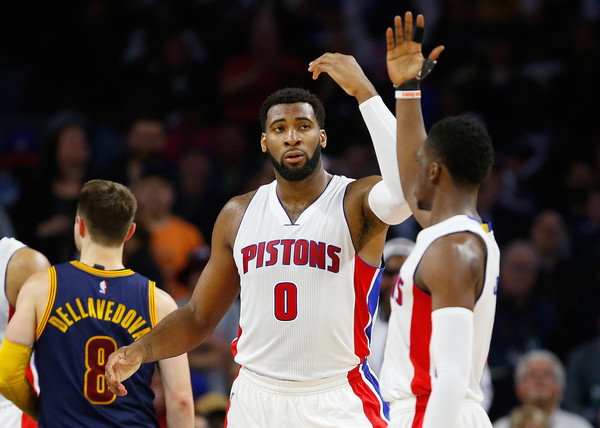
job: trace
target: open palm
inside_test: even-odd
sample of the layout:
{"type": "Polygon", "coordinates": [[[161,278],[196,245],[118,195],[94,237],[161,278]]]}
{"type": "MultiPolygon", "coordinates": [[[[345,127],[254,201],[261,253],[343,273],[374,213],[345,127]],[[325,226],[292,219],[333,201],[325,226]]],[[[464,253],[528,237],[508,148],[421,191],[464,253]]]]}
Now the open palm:
{"type": "MultiPolygon", "coordinates": [[[[406,12],[403,29],[402,18],[397,15],[394,19],[394,29],[390,28],[386,29],[387,55],[387,64],[388,74],[393,84],[398,86],[407,81],[416,77],[421,70],[425,59],[422,53],[422,47],[421,40],[413,40],[413,18],[411,12],[406,12]]],[[[431,53],[429,57],[432,61],[435,61],[444,48],[443,46],[437,46],[431,53]]],[[[419,14],[416,19],[416,26],[421,28],[421,35],[416,38],[421,39],[424,26],[424,16],[419,14]]],[[[418,30],[415,35],[420,31],[418,30]]]]}

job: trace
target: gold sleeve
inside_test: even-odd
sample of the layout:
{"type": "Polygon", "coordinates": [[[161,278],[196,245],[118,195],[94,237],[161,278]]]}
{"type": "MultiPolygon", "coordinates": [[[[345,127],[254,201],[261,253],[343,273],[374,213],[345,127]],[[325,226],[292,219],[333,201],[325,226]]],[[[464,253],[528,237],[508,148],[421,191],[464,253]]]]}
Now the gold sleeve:
{"type": "Polygon", "coordinates": [[[34,420],[37,421],[37,411],[38,397],[34,389],[26,377],[26,372],[33,350],[28,346],[15,343],[8,340],[4,339],[0,348],[0,392],[9,400],[34,420]]]}

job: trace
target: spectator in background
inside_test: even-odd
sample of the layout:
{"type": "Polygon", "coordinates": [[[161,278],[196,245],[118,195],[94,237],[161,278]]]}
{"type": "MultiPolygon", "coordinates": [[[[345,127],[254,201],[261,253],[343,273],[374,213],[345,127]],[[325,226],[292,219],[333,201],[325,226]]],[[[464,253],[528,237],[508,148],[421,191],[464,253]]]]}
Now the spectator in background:
{"type": "Polygon", "coordinates": [[[195,402],[195,411],[196,415],[205,418],[207,422],[206,428],[221,428],[225,426],[227,407],[228,409],[228,396],[224,394],[212,392],[209,392],[198,398],[195,402]]]}
{"type": "MultiPolygon", "coordinates": [[[[599,422],[598,415],[600,411],[600,334],[596,337],[574,348],[570,353],[567,360],[567,386],[565,394],[564,405],[565,409],[582,415],[590,422],[598,426],[599,422]]],[[[600,327],[600,318],[599,316],[597,326],[600,327]]]]}
{"type": "Polygon", "coordinates": [[[151,242],[151,235],[150,231],[144,222],[136,219],[136,232],[124,245],[124,264],[132,270],[141,274],[154,281],[158,287],[164,290],[165,286],[164,277],[159,266],[152,255],[151,242]]]}
{"type": "Polygon", "coordinates": [[[65,117],[61,116],[54,120],[59,122],[52,124],[42,147],[42,155],[39,168],[27,178],[20,198],[11,214],[19,237],[28,244],[33,246],[46,255],[52,264],[76,258],[76,250],[73,240],[73,221],[75,217],[79,193],[83,185],[90,177],[90,147],[82,118],[69,115],[65,117]]]}
{"type": "Polygon", "coordinates": [[[173,184],[164,176],[157,174],[149,174],[140,179],[133,187],[133,191],[138,201],[138,216],[146,224],[150,231],[152,255],[158,264],[164,276],[166,291],[177,301],[187,296],[188,292],[186,287],[178,281],[177,277],[187,264],[190,254],[198,247],[206,243],[201,232],[197,227],[174,214],[172,210],[175,200],[175,192],[173,184]]]}
{"type": "Polygon", "coordinates": [[[127,133],[125,151],[109,162],[106,166],[106,178],[130,186],[134,185],[149,171],[159,171],[170,178],[174,177],[174,168],[162,155],[166,145],[165,125],[163,120],[149,115],[141,115],[134,119],[130,125],[127,133]]]}
{"type": "Polygon", "coordinates": [[[208,242],[210,242],[213,225],[221,209],[228,199],[227,195],[222,191],[218,172],[213,159],[206,150],[194,147],[190,147],[184,151],[178,162],[178,184],[176,202],[173,209],[174,213],[197,226],[202,232],[208,242]]]}
{"type": "Polygon", "coordinates": [[[555,305],[536,291],[539,265],[539,258],[536,251],[529,241],[518,240],[510,243],[502,252],[495,323],[490,349],[489,364],[495,389],[495,398],[490,413],[491,419],[506,413],[517,404],[514,394],[513,372],[519,358],[526,352],[544,347],[549,347],[560,333],[562,321],[555,305]]]}
{"type": "Polygon", "coordinates": [[[372,329],[371,345],[371,353],[368,358],[369,364],[375,374],[379,377],[384,354],[385,344],[387,336],[388,326],[388,322],[391,311],[390,302],[393,287],[401,267],[415,245],[414,241],[401,237],[389,239],[384,246],[383,255],[385,266],[382,276],[378,307],[377,318],[372,329]]]}
{"type": "MultiPolygon", "coordinates": [[[[257,8],[248,28],[246,39],[249,44],[246,50],[227,59],[219,71],[219,94],[224,103],[223,114],[225,120],[240,124],[245,128],[250,127],[248,136],[255,137],[256,114],[266,96],[280,88],[290,86],[306,86],[309,81],[306,71],[307,65],[299,58],[295,57],[284,51],[281,44],[283,39],[278,27],[271,6],[265,2],[262,6],[257,8]]],[[[244,38],[240,33],[240,39],[244,38]]]]}
{"type": "Polygon", "coordinates": [[[570,237],[564,220],[559,212],[552,210],[545,210],[536,215],[531,226],[529,236],[530,240],[537,252],[540,268],[538,285],[541,292],[559,305],[566,297],[561,293],[565,282],[573,281],[576,273],[570,264],[570,237]]]}
{"type": "MultiPolygon", "coordinates": [[[[549,419],[551,428],[593,428],[582,416],[565,411],[560,408],[560,404],[565,388],[565,374],[563,365],[557,356],[548,350],[536,350],[527,353],[519,360],[515,374],[515,383],[517,396],[522,405],[533,406],[543,411],[549,419]]],[[[504,416],[493,423],[494,428],[510,428],[510,416],[504,416]]]]}

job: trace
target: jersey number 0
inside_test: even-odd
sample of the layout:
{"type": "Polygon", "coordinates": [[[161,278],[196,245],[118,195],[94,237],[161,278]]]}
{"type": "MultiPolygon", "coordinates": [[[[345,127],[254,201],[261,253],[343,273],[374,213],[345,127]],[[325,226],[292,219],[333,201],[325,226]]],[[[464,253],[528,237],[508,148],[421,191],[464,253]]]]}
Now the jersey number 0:
{"type": "Polygon", "coordinates": [[[277,283],[274,289],[274,314],[276,318],[281,321],[290,321],[296,318],[297,314],[297,286],[293,283],[287,282],[277,283]]]}

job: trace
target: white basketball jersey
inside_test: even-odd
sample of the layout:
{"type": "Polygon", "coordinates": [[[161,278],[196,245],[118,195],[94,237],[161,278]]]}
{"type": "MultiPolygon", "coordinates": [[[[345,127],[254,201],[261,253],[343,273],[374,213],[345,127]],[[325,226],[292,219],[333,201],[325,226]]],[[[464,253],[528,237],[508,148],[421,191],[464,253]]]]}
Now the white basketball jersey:
{"type": "Polygon", "coordinates": [[[3,340],[10,315],[12,315],[12,308],[8,300],[6,293],[6,279],[8,264],[14,253],[26,245],[11,237],[3,237],[0,241],[0,345],[3,340]]]}
{"type": "Polygon", "coordinates": [[[382,395],[385,400],[392,401],[418,396],[429,396],[435,379],[435,355],[430,355],[430,343],[432,326],[431,315],[432,311],[430,295],[417,287],[414,282],[414,274],[426,250],[434,241],[443,236],[460,232],[469,231],[481,237],[487,246],[487,257],[483,289],[474,306],[474,322],[472,365],[466,399],[481,402],[483,398],[480,383],[487,360],[495,315],[497,284],[499,273],[500,252],[490,226],[465,215],[457,215],[423,230],[418,234],[415,247],[403,265],[392,294],[392,307],[385,353],[381,376],[382,395]]]}
{"type": "Polygon", "coordinates": [[[236,362],[255,373],[277,379],[303,381],[320,379],[349,372],[365,359],[369,352],[368,344],[374,315],[377,306],[381,275],[380,268],[367,265],[355,253],[343,206],[347,185],[353,180],[340,176],[334,176],[318,199],[303,212],[295,222],[291,221],[277,196],[277,182],[260,187],[249,204],[239,227],[233,250],[241,281],[239,333],[232,346],[236,362]]]}
{"type": "MultiPolygon", "coordinates": [[[[4,338],[9,319],[12,314],[14,309],[8,300],[6,293],[6,279],[8,264],[15,252],[20,249],[25,247],[25,245],[16,239],[9,237],[3,237],[0,241],[0,347],[4,338]]],[[[4,405],[9,401],[0,393],[0,406],[4,405]]]]}

